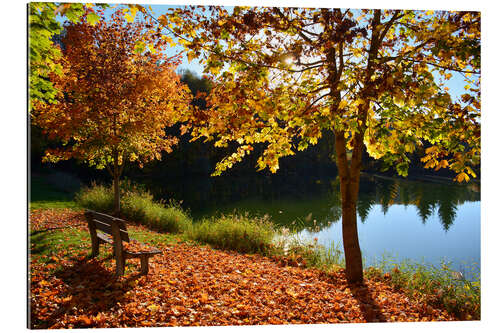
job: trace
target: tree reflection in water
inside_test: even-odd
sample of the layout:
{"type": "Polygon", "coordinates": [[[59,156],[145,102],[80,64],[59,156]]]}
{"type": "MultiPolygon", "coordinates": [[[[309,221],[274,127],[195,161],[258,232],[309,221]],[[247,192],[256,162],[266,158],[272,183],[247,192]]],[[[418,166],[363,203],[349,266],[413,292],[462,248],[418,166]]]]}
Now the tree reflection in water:
{"type": "MultiPolygon", "coordinates": [[[[252,215],[270,215],[273,222],[278,225],[299,231],[304,230],[319,231],[341,220],[340,184],[337,178],[301,177],[286,177],[248,176],[246,177],[223,177],[200,179],[187,179],[177,182],[159,179],[147,185],[156,197],[167,201],[173,198],[183,202],[182,206],[188,210],[195,219],[211,215],[248,212],[252,215]]],[[[461,185],[449,182],[427,182],[366,175],[361,178],[357,210],[361,223],[369,223],[369,214],[374,206],[379,205],[385,216],[392,205],[415,206],[420,219],[423,224],[436,212],[443,229],[447,232],[456,219],[457,209],[462,203],[480,200],[480,185],[476,183],[461,185]]]]}
{"type": "MultiPolygon", "coordinates": [[[[380,205],[385,216],[392,205],[415,206],[421,221],[424,225],[431,215],[437,212],[442,228],[447,232],[455,220],[458,207],[466,202],[480,201],[479,184],[460,185],[448,182],[433,182],[413,181],[402,179],[388,178],[376,176],[366,176],[361,179],[357,210],[361,223],[369,223],[367,219],[372,208],[376,205],[380,205]]],[[[328,214],[319,217],[319,211],[315,211],[316,222],[306,221],[299,225],[310,231],[326,228],[332,224],[341,221],[341,206],[338,180],[333,180],[331,184],[331,188],[327,195],[330,208],[328,214]]]]}
{"type": "Polygon", "coordinates": [[[376,204],[380,204],[385,216],[391,205],[412,205],[416,207],[422,223],[425,224],[428,218],[437,210],[440,222],[444,230],[448,230],[453,224],[456,217],[457,207],[466,202],[475,201],[480,201],[480,196],[478,188],[479,184],[463,185],[457,184],[413,181],[398,179],[385,178],[374,176],[364,178],[361,184],[358,205],[358,213],[362,222],[365,222],[371,208],[376,204]]]}

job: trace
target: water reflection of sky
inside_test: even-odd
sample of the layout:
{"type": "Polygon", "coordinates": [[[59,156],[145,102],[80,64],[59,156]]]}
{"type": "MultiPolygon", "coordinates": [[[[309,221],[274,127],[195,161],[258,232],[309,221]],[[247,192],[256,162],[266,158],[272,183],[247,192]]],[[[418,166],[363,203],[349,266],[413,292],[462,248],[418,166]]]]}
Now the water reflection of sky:
{"type": "MultiPolygon", "coordinates": [[[[412,205],[408,206],[397,204],[391,205],[385,215],[381,204],[372,206],[364,224],[358,218],[358,229],[360,244],[363,255],[367,260],[367,265],[386,254],[401,259],[407,258],[432,264],[439,265],[442,259],[451,261],[455,270],[466,270],[465,266],[475,263],[480,264],[480,201],[466,202],[457,207],[456,216],[452,227],[447,230],[443,228],[437,209],[436,208],[423,224],[416,207],[412,205]]],[[[316,237],[319,243],[327,247],[331,246],[333,242],[342,248],[342,238],[341,225],[340,221],[318,232],[312,232],[304,230],[300,233],[301,237],[312,239],[316,237]]]]}

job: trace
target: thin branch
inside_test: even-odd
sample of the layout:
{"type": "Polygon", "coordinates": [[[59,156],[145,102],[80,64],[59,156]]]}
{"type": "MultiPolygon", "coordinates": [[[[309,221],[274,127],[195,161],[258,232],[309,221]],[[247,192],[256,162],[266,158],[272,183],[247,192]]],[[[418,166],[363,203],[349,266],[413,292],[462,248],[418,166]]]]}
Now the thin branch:
{"type": "Polygon", "coordinates": [[[319,60],[314,62],[308,63],[302,63],[299,58],[299,60],[298,65],[301,66],[311,66],[321,64],[325,64],[325,60],[319,60]]]}
{"type": "MultiPolygon", "coordinates": [[[[276,8],[275,10],[278,15],[288,23],[288,25],[289,27],[292,23],[286,15],[285,16],[283,12],[281,12],[280,8],[276,8]]],[[[311,45],[313,45],[315,44],[313,40],[303,33],[302,29],[299,29],[298,32],[301,37],[307,42],[311,45]]]]}
{"type": "Polygon", "coordinates": [[[114,174],[110,166],[108,165],[110,164],[105,164],[106,168],[110,174],[111,177],[114,177],[114,174]]]}
{"type": "Polygon", "coordinates": [[[396,10],[395,13],[389,21],[385,23],[385,28],[383,32],[382,32],[380,36],[379,43],[382,42],[382,41],[392,25],[395,21],[404,16],[404,14],[402,14],[398,15],[398,14],[400,11],[401,10],[396,10]]]}
{"type": "Polygon", "coordinates": [[[433,38],[428,38],[430,39],[424,41],[421,43],[417,45],[412,49],[406,52],[402,55],[390,57],[386,57],[378,58],[377,60],[380,64],[388,62],[394,60],[399,59],[397,58],[401,59],[406,56],[422,48],[429,43],[435,41],[435,39],[433,38]]]}
{"type": "Polygon", "coordinates": [[[313,106],[322,99],[330,95],[330,92],[329,92],[327,93],[326,93],[317,98],[305,108],[304,112],[313,106]]]}
{"type": "MultiPolygon", "coordinates": [[[[306,29],[302,28],[299,29],[299,30],[304,33],[306,33],[313,36],[318,37],[320,36],[320,34],[312,32],[306,29]]],[[[316,24],[315,22],[314,24],[316,24]]]]}
{"type": "Polygon", "coordinates": [[[283,68],[267,64],[250,62],[237,58],[232,57],[224,54],[217,53],[217,56],[236,62],[242,63],[251,66],[256,66],[274,69],[281,70],[293,73],[300,73],[316,68],[322,67],[324,65],[322,64],[321,64],[313,66],[309,66],[298,70],[283,68]]]}
{"type": "Polygon", "coordinates": [[[329,88],[329,85],[323,85],[314,90],[309,92],[310,94],[318,92],[329,88]]]}
{"type": "Polygon", "coordinates": [[[480,75],[481,73],[481,71],[478,72],[474,71],[465,70],[449,67],[433,63],[428,61],[422,60],[423,61],[408,58],[404,58],[401,60],[405,60],[411,62],[417,63],[421,63],[433,66],[439,68],[443,69],[457,72],[462,73],[469,74],[480,75]]]}

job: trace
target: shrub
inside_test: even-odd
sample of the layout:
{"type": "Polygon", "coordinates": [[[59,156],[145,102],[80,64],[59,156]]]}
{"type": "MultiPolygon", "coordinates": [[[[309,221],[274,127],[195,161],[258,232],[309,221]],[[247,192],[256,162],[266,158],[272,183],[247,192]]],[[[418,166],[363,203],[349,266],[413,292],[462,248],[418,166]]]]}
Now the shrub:
{"type": "Polygon", "coordinates": [[[105,213],[110,213],[113,209],[113,192],[111,188],[93,183],[91,187],[82,188],[75,196],[75,201],[81,206],[85,208],[105,213]]]}
{"type": "MultiPolygon", "coordinates": [[[[188,215],[177,205],[171,203],[167,206],[161,202],[155,202],[152,195],[145,190],[134,187],[130,187],[130,184],[126,184],[126,188],[122,188],[121,201],[121,215],[127,220],[143,224],[164,232],[181,233],[190,229],[192,222],[188,215]]],[[[94,184],[89,188],[85,188],[78,193],[75,200],[83,207],[93,210],[105,213],[111,213],[113,209],[113,193],[112,188],[101,185],[94,184]]]]}
{"type": "Polygon", "coordinates": [[[279,253],[293,262],[302,263],[308,267],[314,267],[324,271],[341,268],[345,266],[345,262],[342,251],[339,248],[338,244],[332,243],[332,246],[328,249],[324,246],[318,243],[316,238],[312,241],[301,240],[296,234],[289,234],[288,230],[284,229],[278,236],[277,242],[279,253]]]}
{"type": "Polygon", "coordinates": [[[265,218],[251,218],[246,215],[228,215],[210,219],[205,219],[198,223],[193,225],[192,229],[188,232],[188,237],[194,240],[210,244],[217,248],[235,250],[244,253],[256,253],[267,254],[273,248],[272,244],[275,232],[270,222],[265,218]]]}
{"type": "Polygon", "coordinates": [[[185,212],[181,210],[176,207],[166,207],[162,212],[158,223],[158,227],[160,230],[167,231],[174,233],[184,233],[190,231],[192,227],[192,222],[185,212]]]}

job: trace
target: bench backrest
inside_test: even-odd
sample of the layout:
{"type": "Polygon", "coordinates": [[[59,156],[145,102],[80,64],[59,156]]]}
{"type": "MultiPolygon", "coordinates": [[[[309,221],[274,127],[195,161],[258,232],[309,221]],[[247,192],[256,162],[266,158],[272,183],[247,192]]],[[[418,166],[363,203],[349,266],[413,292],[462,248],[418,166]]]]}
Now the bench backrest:
{"type": "Polygon", "coordinates": [[[97,230],[115,237],[113,234],[113,228],[117,228],[115,229],[120,231],[115,234],[121,239],[115,239],[115,241],[123,241],[128,242],[130,241],[128,233],[126,227],[125,221],[121,219],[105,214],[89,210],[86,210],[85,214],[88,224],[90,231],[97,230]]]}

